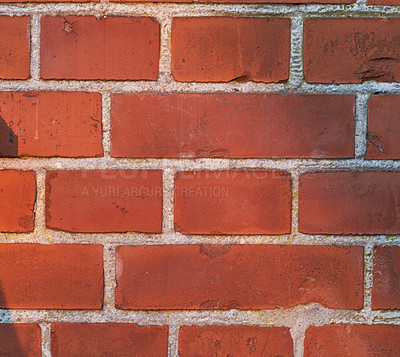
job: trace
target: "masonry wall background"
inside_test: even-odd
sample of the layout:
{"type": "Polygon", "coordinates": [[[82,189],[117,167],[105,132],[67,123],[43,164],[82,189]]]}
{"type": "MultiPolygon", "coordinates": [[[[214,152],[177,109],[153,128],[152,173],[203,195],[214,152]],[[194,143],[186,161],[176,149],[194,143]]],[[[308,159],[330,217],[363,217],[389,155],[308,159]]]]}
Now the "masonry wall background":
{"type": "Polygon", "coordinates": [[[400,348],[399,234],[400,230],[400,84],[400,3],[395,0],[359,0],[316,4],[230,3],[123,3],[106,1],[81,3],[1,3],[0,8],[0,156],[0,285],[0,352],[28,356],[130,355],[151,356],[398,356],[400,348]]]}

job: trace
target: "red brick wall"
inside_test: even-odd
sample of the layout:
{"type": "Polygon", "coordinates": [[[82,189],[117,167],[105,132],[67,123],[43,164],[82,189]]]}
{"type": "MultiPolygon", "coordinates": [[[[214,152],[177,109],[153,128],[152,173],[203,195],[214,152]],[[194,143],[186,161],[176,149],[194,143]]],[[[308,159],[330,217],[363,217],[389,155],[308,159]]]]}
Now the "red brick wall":
{"type": "Polygon", "coordinates": [[[141,356],[145,357],[318,356],[397,357],[400,353],[400,11],[398,0],[293,0],[147,1],[63,1],[52,3],[0,0],[0,356],[141,356]]]}

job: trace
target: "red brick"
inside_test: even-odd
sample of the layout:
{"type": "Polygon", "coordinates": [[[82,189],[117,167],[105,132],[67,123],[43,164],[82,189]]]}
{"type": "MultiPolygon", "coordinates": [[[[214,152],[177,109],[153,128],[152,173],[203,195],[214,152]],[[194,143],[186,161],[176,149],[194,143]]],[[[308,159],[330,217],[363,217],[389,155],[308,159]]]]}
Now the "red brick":
{"type": "Polygon", "coordinates": [[[0,356],[27,357],[42,357],[41,348],[41,328],[36,324],[18,324],[2,323],[0,326],[0,356]]]}
{"type": "Polygon", "coordinates": [[[107,356],[119,357],[126,356],[160,357],[168,355],[168,326],[139,326],[135,324],[107,323],[86,324],[76,323],[58,323],[51,326],[51,345],[53,357],[88,356],[94,357],[107,356]]]}
{"type": "Polygon", "coordinates": [[[273,357],[277,356],[284,357],[293,357],[293,344],[288,327],[266,327],[244,326],[181,326],[179,334],[179,357],[191,357],[195,356],[199,357],[220,356],[245,356],[250,355],[256,357],[273,357]]]}
{"type": "Polygon", "coordinates": [[[355,19],[348,18],[334,19],[306,19],[304,23],[304,72],[307,82],[326,83],[359,83],[369,80],[374,80],[380,82],[398,82],[400,78],[400,63],[397,58],[400,48],[400,39],[398,35],[400,28],[400,19],[396,18],[386,19],[361,18],[355,19]]]}
{"type": "Polygon", "coordinates": [[[20,233],[32,232],[34,228],[34,219],[35,217],[34,208],[36,197],[36,175],[34,171],[1,170],[0,173],[0,232],[15,232],[20,233]]]}
{"type": "Polygon", "coordinates": [[[354,96],[322,95],[239,94],[116,94],[112,96],[112,145],[111,154],[115,157],[165,157],[188,158],[198,157],[267,158],[323,158],[352,157],[354,153],[354,96]]]}
{"type": "Polygon", "coordinates": [[[397,356],[400,349],[400,326],[380,325],[340,325],[327,325],[319,327],[311,326],[306,330],[305,347],[305,357],[341,356],[364,357],[393,357],[397,356]]]}
{"type": "Polygon", "coordinates": [[[290,53],[290,19],[268,18],[240,18],[218,17],[202,17],[200,18],[174,18],[172,24],[172,74],[177,81],[190,82],[228,82],[233,80],[263,82],[278,82],[287,81],[289,77],[290,53]]]}
{"type": "Polygon", "coordinates": [[[304,233],[317,234],[321,233],[332,234],[393,234],[400,233],[400,223],[397,213],[400,209],[400,172],[357,172],[338,172],[308,173],[300,177],[299,204],[299,230],[304,233]]]}
{"type": "Polygon", "coordinates": [[[57,171],[49,172],[46,176],[46,224],[48,228],[72,232],[124,232],[131,231],[157,233],[161,232],[162,226],[162,172],[155,170],[97,170],[93,171],[57,171]]]}
{"type": "Polygon", "coordinates": [[[102,16],[99,20],[92,16],[74,16],[58,17],[45,16],[41,23],[41,76],[45,79],[81,79],[85,80],[96,79],[123,80],[157,80],[158,76],[159,42],[159,24],[154,18],[102,16]]]}
{"type": "Polygon", "coordinates": [[[375,246],[374,251],[373,286],[372,297],[372,309],[400,309],[400,278],[398,274],[400,270],[400,246],[381,246],[383,247],[375,246]]]}
{"type": "Polygon", "coordinates": [[[30,77],[30,20],[29,16],[16,17],[0,16],[0,79],[26,79],[30,77]]]}
{"type": "Polygon", "coordinates": [[[395,6],[400,5],[400,1],[398,0],[367,0],[366,4],[369,5],[393,5],[395,6]]]}
{"type": "Polygon", "coordinates": [[[101,125],[101,95],[96,93],[62,92],[0,92],[0,157],[36,156],[51,157],[57,156],[66,157],[86,157],[103,155],[101,125]]]}
{"type": "Polygon", "coordinates": [[[0,281],[1,287],[0,308],[14,309],[101,309],[103,293],[103,278],[102,245],[55,244],[51,245],[29,244],[0,244],[0,281]]]}
{"type": "Polygon", "coordinates": [[[400,159],[400,95],[378,95],[371,97],[368,103],[368,126],[366,159],[400,159]]]}
{"type": "Polygon", "coordinates": [[[305,246],[245,245],[222,246],[218,245],[167,245],[165,246],[117,246],[117,259],[116,275],[117,279],[116,298],[116,306],[121,309],[205,309],[209,310],[244,309],[261,309],[288,308],[300,304],[315,302],[332,309],[361,309],[363,305],[363,247],[305,246]]]}
{"type": "Polygon", "coordinates": [[[219,172],[200,171],[196,172],[178,172],[175,177],[175,230],[185,234],[281,234],[290,233],[291,215],[291,188],[290,175],[284,172],[250,171],[223,171],[219,172]]]}

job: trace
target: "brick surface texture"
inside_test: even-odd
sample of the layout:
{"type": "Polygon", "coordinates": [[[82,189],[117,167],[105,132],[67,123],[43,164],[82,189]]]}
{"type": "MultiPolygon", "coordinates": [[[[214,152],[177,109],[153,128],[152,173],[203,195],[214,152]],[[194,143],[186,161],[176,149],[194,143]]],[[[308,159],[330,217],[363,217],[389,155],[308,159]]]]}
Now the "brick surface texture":
{"type": "Polygon", "coordinates": [[[0,0],[0,356],[37,357],[103,356],[172,357],[342,357],[399,357],[400,349],[400,0],[0,0]]]}

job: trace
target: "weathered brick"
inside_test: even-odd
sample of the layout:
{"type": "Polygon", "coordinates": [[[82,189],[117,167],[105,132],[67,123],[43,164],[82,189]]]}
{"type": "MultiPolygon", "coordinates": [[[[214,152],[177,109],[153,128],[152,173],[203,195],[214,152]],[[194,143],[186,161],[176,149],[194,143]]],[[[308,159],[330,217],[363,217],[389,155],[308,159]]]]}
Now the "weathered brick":
{"type": "Polygon", "coordinates": [[[175,231],[187,234],[281,234],[290,233],[291,215],[291,187],[290,174],[283,172],[253,171],[199,171],[195,172],[178,172],[175,176],[175,231]]]}
{"type": "Polygon", "coordinates": [[[400,95],[377,95],[370,98],[368,102],[368,126],[366,159],[400,159],[400,95]]]}
{"type": "Polygon", "coordinates": [[[304,74],[307,82],[326,83],[359,83],[369,80],[374,80],[380,82],[398,82],[400,78],[400,63],[398,59],[398,55],[400,48],[400,39],[398,35],[400,28],[400,18],[383,19],[365,18],[342,18],[330,19],[312,18],[304,20],[304,44],[303,48],[304,58],[304,74]]]}
{"type": "Polygon", "coordinates": [[[400,172],[374,172],[370,171],[364,172],[326,172],[308,173],[300,176],[299,201],[299,230],[304,233],[317,234],[321,233],[330,234],[393,234],[400,233],[400,223],[397,212],[400,208],[400,172]]]}
{"type": "Polygon", "coordinates": [[[0,326],[0,356],[13,356],[17,357],[21,356],[28,357],[42,357],[41,346],[41,328],[36,324],[20,324],[2,323],[0,326]]]}
{"type": "Polygon", "coordinates": [[[36,175],[34,171],[0,170],[0,232],[10,232],[23,233],[32,232],[34,228],[34,221],[35,217],[34,208],[36,197],[36,175]]]}
{"type": "Polygon", "coordinates": [[[154,170],[94,170],[92,171],[51,171],[46,176],[46,224],[48,228],[73,232],[124,232],[130,231],[160,233],[162,228],[162,171],[154,170]]]}
{"type": "Polygon", "coordinates": [[[135,324],[107,323],[96,323],[92,324],[84,323],[57,323],[51,325],[51,339],[52,357],[59,357],[82,356],[111,356],[115,357],[134,356],[159,357],[168,356],[168,326],[139,326],[135,324]]]}
{"type": "Polygon", "coordinates": [[[0,308],[15,309],[101,309],[103,294],[103,270],[102,245],[55,244],[51,245],[29,244],[0,244],[0,273],[1,281],[0,308]]]}
{"type": "Polygon", "coordinates": [[[46,16],[41,20],[41,77],[45,79],[81,79],[85,80],[96,79],[121,80],[157,80],[158,76],[159,46],[159,24],[154,18],[104,16],[99,19],[93,16],[58,16],[54,17],[46,16]]]}
{"type": "Polygon", "coordinates": [[[290,53],[290,19],[268,18],[240,18],[218,17],[202,17],[200,18],[174,18],[172,24],[172,41],[171,45],[172,65],[172,74],[177,81],[190,82],[227,82],[235,80],[242,81],[269,82],[278,82],[287,81],[289,77],[290,53]]]}
{"type": "Polygon", "coordinates": [[[173,157],[182,158],[205,157],[245,158],[336,158],[352,157],[354,153],[354,96],[326,95],[237,94],[114,94],[112,98],[112,141],[111,154],[115,157],[173,157]]]}
{"type": "Polygon", "coordinates": [[[373,286],[372,295],[372,309],[400,309],[400,279],[398,273],[400,270],[400,246],[374,246],[373,286]]]}
{"type": "Polygon", "coordinates": [[[363,247],[307,246],[245,245],[224,246],[220,245],[166,245],[164,246],[117,246],[116,265],[117,286],[116,291],[116,307],[122,309],[143,309],[147,310],[160,309],[205,309],[209,310],[244,309],[262,309],[287,308],[300,304],[315,302],[332,309],[361,309],[363,305],[363,247]]]}
{"type": "Polygon", "coordinates": [[[257,357],[268,356],[293,357],[293,342],[288,328],[284,327],[267,327],[245,326],[181,326],[179,333],[179,357],[191,357],[195,356],[199,357],[220,356],[245,356],[249,355],[257,357]]]}
{"type": "Polygon", "coordinates": [[[16,17],[0,16],[0,79],[26,79],[30,77],[30,20],[29,16],[16,17]]]}
{"type": "Polygon", "coordinates": [[[64,157],[90,157],[103,155],[101,126],[101,95],[96,93],[62,92],[0,92],[0,157],[36,156],[49,157],[59,156],[64,157]]]}
{"type": "Polygon", "coordinates": [[[304,357],[343,356],[366,357],[393,357],[397,356],[400,349],[400,326],[380,325],[351,325],[339,324],[337,325],[327,325],[319,327],[311,326],[306,330],[305,347],[304,357]]]}

